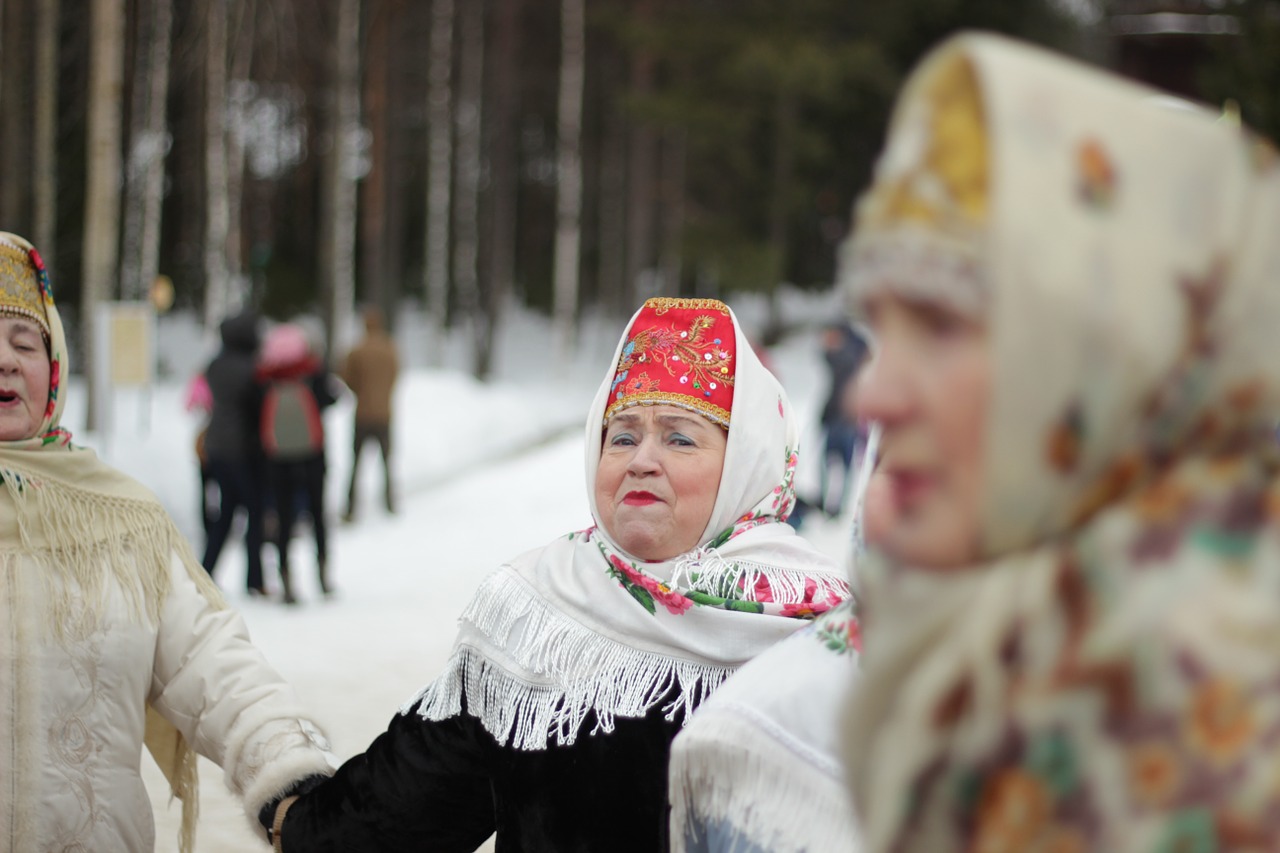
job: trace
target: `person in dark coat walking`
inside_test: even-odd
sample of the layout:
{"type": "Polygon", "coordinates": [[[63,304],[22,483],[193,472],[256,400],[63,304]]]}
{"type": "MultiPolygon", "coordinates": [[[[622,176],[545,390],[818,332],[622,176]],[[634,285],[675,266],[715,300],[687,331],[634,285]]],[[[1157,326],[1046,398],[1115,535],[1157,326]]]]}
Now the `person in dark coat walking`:
{"type": "Polygon", "coordinates": [[[851,478],[852,463],[859,440],[859,429],[850,413],[851,407],[847,404],[851,383],[865,359],[868,349],[866,342],[850,324],[842,321],[830,324],[823,330],[823,355],[829,369],[830,387],[821,415],[821,421],[824,432],[824,456],[821,470],[819,503],[824,512],[831,516],[839,515],[843,509],[851,478]],[[839,482],[834,482],[838,474],[839,482]]]}
{"type": "Polygon", "coordinates": [[[219,327],[223,346],[204,372],[213,399],[204,445],[209,475],[218,488],[219,498],[216,517],[210,525],[202,565],[212,575],[231,529],[237,510],[243,510],[247,523],[245,535],[247,554],[246,587],[250,594],[262,595],[266,592],[262,573],[264,468],[259,428],[262,393],[255,377],[255,361],[259,338],[256,313],[245,311],[223,321],[219,327]]]}

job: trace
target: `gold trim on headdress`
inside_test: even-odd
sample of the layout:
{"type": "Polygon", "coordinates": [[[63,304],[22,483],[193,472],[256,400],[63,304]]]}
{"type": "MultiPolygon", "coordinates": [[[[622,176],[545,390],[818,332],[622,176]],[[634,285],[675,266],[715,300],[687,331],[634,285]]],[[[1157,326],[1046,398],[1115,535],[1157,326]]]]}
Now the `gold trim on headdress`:
{"type": "Polygon", "coordinates": [[[36,269],[31,260],[28,250],[6,239],[0,239],[0,315],[30,320],[39,327],[46,340],[50,338],[50,329],[46,313],[41,299],[36,269]]]}
{"type": "Polygon", "coordinates": [[[731,416],[729,412],[722,407],[688,395],[681,395],[659,391],[626,395],[626,397],[613,403],[607,408],[603,419],[605,424],[620,411],[636,406],[668,405],[698,413],[725,429],[729,429],[731,416]]]}
{"type": "Polygon", "coordinates": [[[848,295],[856,301],[875,291],[885,289],[947,303],[970,316],[981,317],[985,311],[986,287],[979,242],[986,225],[989,196],[989,150],[981,92],[973,65],[964,56],[953,56],[940,61],[901,108],[878,168],[875,182],[859,201],[851,248],[842,259],[841,279],[848,295]]]}
{"type": "Polygon", "coordinates": [[[714,310],[728,317],[729,311],[728,306],[719,300],[708,298],[687,298],[658,297],[647,299],[644,306],[653,308],[656,315],[660,316],[673,309],[702,310],[714,310]]]}

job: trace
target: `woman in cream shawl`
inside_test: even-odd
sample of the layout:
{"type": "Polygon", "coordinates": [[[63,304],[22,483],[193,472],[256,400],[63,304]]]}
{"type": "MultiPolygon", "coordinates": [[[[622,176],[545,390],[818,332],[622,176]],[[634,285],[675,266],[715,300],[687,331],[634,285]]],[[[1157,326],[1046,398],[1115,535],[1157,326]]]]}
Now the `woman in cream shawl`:
{"type": "Polygon", "coordinates": [[[253,816],[267,801],[329,771],[328,744],[300,708],[293,690],[266,664],[155,497],[135,481],[107,466],[60,427],[68,373],[65,337],[39,254],[23,238],[0,232],[0,573],[0,849],[13,853],[57,851],[154,851],[154,823],[139,769],[144,741],[183,801],[182,850],[192,849],[197,808],[194,749],[225,769],[227,784],[253,816]]]}
{"type": "Polygon", "coordinates": [[[860,390],[861,416],[883,425],[883,462],[897,518],[866,588],[864,670],[846,722],[846,756],[867,851],[1280,850],[1280,489],[1273,431],[1280,407],[1280,169],[1272,146],[1212,113],[1034,49],[991,36],[966,35],[942,45],[911,78],[901,97],[874,184],[859,205],[846,285],[877,336],[878,354],[860,390]]]}

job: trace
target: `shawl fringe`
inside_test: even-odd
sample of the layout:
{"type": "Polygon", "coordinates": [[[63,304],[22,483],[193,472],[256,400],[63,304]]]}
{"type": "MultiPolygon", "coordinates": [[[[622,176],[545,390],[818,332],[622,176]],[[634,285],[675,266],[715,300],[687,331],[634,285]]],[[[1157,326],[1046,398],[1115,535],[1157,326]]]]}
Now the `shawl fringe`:
{"type": "Polygon", "coordinates": [[[178,730],[156,712],[152,707],[148,706],[146,714],[146,724],[144,743],[169,783],[171,792],[170,801],[176,798],[182,802],[182,814],[179,841],[179,853],[190,853],[194,852],[195,832],[199,816],[198,777],[197,757],[178,730]]]}
{"type": "Polygon", "coordinates": [[[109,582],[101,567],[107,565],[112,580],[124,593],[131,618],[157,623],[160,609],[171,588],[170,555],[177,553],[202,594],[219,609],[226,606],[219,591],[195,559],[189,544],[173,524],[166,511],[154,500],[122,497],[84,489],[62,481],[51,481],[9,465],[0,469],[0,480],[14,503],[20,553],[36,562],[48,584],[51,604],[50,621],[55,635],[61,640],[86,635],[94,630],[93,615],[100,612],[109,582]]]}
{"type": "Polygon", "coordinates": [[[824,757],[791,741],[783,730],[763,719],[714,714],[718,737],[700,736],[698,727],[686,730],[676,740],[670,759],[672,851],[681,853],[701,839],[700,827],[729,828],[756,849],[787,853],[810,851],[856,852],[859,848],[856,824],[842,776],[829,757],[824,757]],[[751,744],[751,749],[739,748],[735,744],[751,744]]]}
{"type": "Polygon", "coordinates": [[[766,563],[749,560],[727,560],[715,549],[703,546],[690,553],[676,564],[670,585],[719,597],[750,601],[777,601],[794,602],[843,600],[849,596],[848,583],[844,578],[794,569],[782,569],[766,563]],[[761,592],[767,593],[762,597],[758,597],[761,592]]]}
{"type": "Polygon", "coordinates": [[[465,628],[444,672],[400,709],[404,715],[415,709],[427,720],[440,720],[462,713],[464,693],[468,711],[501,743],[523,751],[545,750],[553,734],[558,745],[573,745],[590,711],[597,716],[591,734],[613,731],[615,717],[640,718],[665,699],[662,708],[668,721],[687,716],[726,679],[733,668],[689,661],[645,651],[609,639],[571,619],[537,596],[533,588],[508,571],[495,572],[481,587],[461,618],[497,647],[497,655],[487,655],[465,628]],[[493,658],[513,662],[515,672],[500,667],[493,658]]]}

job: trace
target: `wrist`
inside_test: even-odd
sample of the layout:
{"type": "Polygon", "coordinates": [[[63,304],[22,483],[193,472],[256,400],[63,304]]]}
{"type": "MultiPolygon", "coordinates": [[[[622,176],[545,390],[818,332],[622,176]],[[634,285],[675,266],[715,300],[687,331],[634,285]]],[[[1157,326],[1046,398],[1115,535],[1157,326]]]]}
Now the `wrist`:
{"type": "Polygon", "coordinates": [[[282,833],[283,825],[290,807],[300,798],[296,795],[292,795],[281,800],[275,809],[272,823],[267,832],[268,840],[271,844],[275,853],[283,853],[283,846],[282,833]]]}

